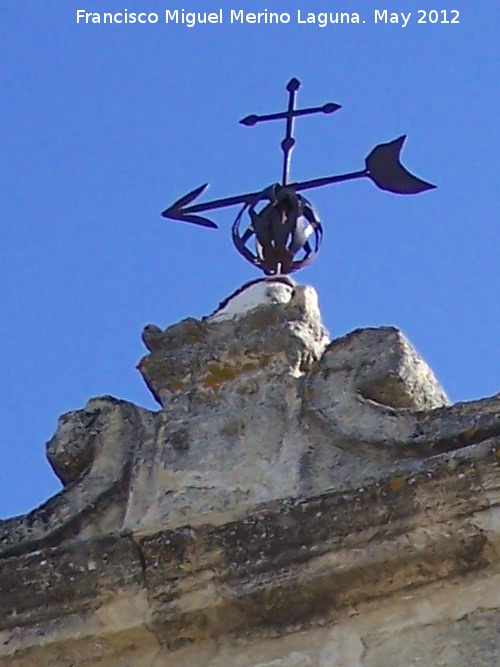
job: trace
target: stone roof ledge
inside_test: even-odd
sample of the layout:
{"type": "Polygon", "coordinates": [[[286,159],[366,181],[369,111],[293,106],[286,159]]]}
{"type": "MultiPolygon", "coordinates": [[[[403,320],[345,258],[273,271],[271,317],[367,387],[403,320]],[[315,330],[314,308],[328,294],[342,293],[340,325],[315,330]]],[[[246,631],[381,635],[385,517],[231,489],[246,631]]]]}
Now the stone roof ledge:
{"type": "MultiPolygon", "coordinates": [[[[213,314],[201,320],[189,318],[164,330],[148,324],[142,338],[149,351],[137,368],[161,407],[157,413],[109,396],[91,399],[84,408],[63,415],[47,448],[48,460],[64,486],[56,496],[26,515],[0,521],[0,665],[15,667],[154,665],[255,665],[256,661],[219,657],[226,637],[283,639],[306,628],[343,627],[356,638],[349,646],[336,642],[338,652],[360,646],[360,655],[339,664],[306,654],[296,663],[279,652],[271,667],[303,665],[375,665],[365,650],[369,642],[351,618],[375,603],[381,607],[425,592],[440,597],[439,589],[474,576],[498,577],[500,541],[500,397],[451,405],[431,370],[400,331],[393,327],[364,328],[329,343],[314,290],[282,278],[252,281],[223,302],[213,314]]],[[[497,608],[485,584],[480,608],[497,608]]],[[[425,619],[415,616],[408,627],[425,625],[425,619]]]]}

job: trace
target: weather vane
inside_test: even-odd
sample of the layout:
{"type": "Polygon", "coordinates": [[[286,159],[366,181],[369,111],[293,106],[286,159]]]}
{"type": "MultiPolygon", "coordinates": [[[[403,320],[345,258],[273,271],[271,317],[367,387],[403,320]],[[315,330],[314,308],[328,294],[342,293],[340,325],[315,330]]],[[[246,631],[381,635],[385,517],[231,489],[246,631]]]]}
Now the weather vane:
{"type": "Polygon", "coordinates": [[[250,115],[240,120],[241,124],[251,127],[261,122],[286,120],[285,136],[281,143],[283,162],[281,183],[275,183],[260,191],[247,193],[193,205],[189,205],[208,187],[206,183],[188,193],[162,212],[163,217],[217,229],[216,223],[196,213],[240,204],[244,204],[232,225],[232,238],[237,251],[267,275],[289,274],[311,263],[319,250],[323,233],[322,225],[310,201],[298,192],[350,180],[369,178],[381,189],[398,194],[415,194],[437,187],[416,177],[403,167],[399,159],[406,137],[402,136],[391,142],[377,145],[365,159],[365,168],[359,171],[313,179],[306,181],[289,183],[290,161],[295,142],[293,131],[295,118],[318,113],[331,114],[342,107],[338,104],[329,102],[322,106],[299,109],[295,108],[296,94],[301,84],[296,78],[292,78],[285,87],[289,94],[287,111],[261,115],[250,115]],[[242,235],[241,226],[246,213],[249,217],[249,225],[242,235]],[[255,250],[247,246],[254,236],[255,250]]]}

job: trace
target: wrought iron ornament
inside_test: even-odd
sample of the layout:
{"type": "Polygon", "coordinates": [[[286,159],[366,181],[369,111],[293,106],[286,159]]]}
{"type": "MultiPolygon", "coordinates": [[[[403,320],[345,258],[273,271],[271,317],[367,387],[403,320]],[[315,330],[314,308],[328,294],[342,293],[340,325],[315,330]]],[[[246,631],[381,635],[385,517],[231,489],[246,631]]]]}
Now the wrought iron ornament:
{"type": "Polygon", "coordinates": [[[437,187],[412,175],[401,163],[399,157],[406,138],[405,134],[391,142],[376,146],[365,159],[365,168],[359,171],[298,182],[289,183],[291,154],[295,144],[293,133],[294,121],[297,117],[319,113],[330,114],[341,108],[338,104],[329,102],[320,107],[295,109],[296,94],[302,84],[293,77],[286,86],[289,96],[287,111],[263,115],[250,115],[240,120],[241,124],[251,127],[261,122],[286,120],[285,136],[281,143],[283,162],[281,183],[276,183],[258,192],[252,192],[194,205],[189,205],[208,188],[208,182],[185,195],[161,213],[163,217],[192,223],[211,228],[217,228],[216,224],[209,219],[195,214],[206,211],[240,204],[244,204],[232,225],[232,238],[236,248],[249,262],[258,267],[267,275],[289,274],[311,263],[319,250],[323,233],[320,221],[310,201],[298,192],[340,182],[362,178],[370,178],[380,189],[399,194],[415,194],[437,187]],[[247,213],[250,219],[247,229],[241,234],[241,227],[247,213]],[[249,248],[252,237],[255,237],[255,250],[249,248]]]}

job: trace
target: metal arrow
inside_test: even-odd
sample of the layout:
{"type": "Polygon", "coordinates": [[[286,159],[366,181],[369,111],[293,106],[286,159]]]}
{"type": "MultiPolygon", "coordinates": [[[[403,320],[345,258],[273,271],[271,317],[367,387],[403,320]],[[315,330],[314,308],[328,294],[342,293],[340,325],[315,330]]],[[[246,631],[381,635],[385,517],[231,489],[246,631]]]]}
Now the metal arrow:
{"type": "MultiPolygon", "coordinates": [[[[292,183],[288,186],[297,192],[341,182],[363,178],[370,178],[380,189],[398,194],[417,194],[436,187],[410,173],[401,163],[399,157],[406,139],[404,135],[392,141],[378,145],[372,150],[365,160],[365,169],[349,173],[324,177],[301,182],[292,183]]],[[[204,192],[209,185],[206,183],[188,193],[162,212],[163,217],[174,220],[193,223],[201,226],[218,229],[216,224],[207,218],[192,214],[241,204],[250,203],[262,194],[261,190],[188,206],[193,201],[204,192]]],[[[287,157],[285,153],[285,169],[287,157]]]]}

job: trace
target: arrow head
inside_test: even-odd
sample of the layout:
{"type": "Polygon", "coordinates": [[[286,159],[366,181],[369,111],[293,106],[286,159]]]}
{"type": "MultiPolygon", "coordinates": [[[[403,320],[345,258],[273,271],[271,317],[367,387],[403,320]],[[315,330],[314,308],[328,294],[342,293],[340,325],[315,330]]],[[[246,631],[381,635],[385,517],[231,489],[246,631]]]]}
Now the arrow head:
{"type": "Polygon", "coordinates": [[[206,183],[191,191],[179,199],[173,204],[162,212],[161,215],[166,218],[178,221],[188,222],[202,226],[217,229],[217,225],[209,219],[190,213],[190,207],[186,208],[191,202],[203,193],[208,186],[208,183],[206,183]]]}
{"type": "Polygon", "coordinates": [[[394,140],[394,141],[376,146],[367,157],[365,162],[369,178],[380,188],[387,191],[399,194],[417,194],[427,190],[436,188],[436,186],[420,179],[409,172],[401,163],[399,157],[406,139],[406,134],[394,140]]]}

